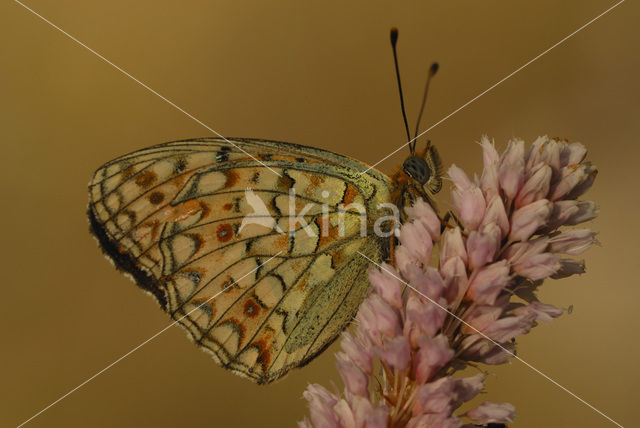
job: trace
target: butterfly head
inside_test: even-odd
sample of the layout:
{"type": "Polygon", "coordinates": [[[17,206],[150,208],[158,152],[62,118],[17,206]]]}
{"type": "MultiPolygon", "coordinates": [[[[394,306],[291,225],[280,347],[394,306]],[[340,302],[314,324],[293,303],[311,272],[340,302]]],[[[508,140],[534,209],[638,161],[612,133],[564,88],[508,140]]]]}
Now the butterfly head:
{"type": "Polygon", "coordinates": [[[433,195],[441,190],[442,182],[442,165],[439,156],[435,148],[429,141],[421,154],[412,153],[403,163],[401,175],[405,175],[404,181],[410,182],[416,187],[433,195]]]}

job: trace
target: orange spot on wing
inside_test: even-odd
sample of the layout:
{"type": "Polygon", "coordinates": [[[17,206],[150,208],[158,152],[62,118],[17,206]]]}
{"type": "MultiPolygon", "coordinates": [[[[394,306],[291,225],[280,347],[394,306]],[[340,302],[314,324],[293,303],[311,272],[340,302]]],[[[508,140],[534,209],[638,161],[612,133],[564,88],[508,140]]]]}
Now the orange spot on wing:
{"type": "Polygon", "coordinates": [[[152,185],[157,179],[157,175],[152,171],[144,171],[138,175],[135,180],[136,184],[141,187],[146,188],[152,185]]]}
{"type": "Polygon", "coordinates": [[[226,177],[226,181],[224,186],[225,190],[232,187],[238,182],[239,178],[238,174],[233,170],[227,170],[223,173],[226,177]]]}
{"type": "Polygon", "coordinates": [[[358,192],[356,188],[350,184],[347,184],[347,186],[343,199],[344,204],[349,204],[353,202],[358,194],[358,192]]]}
{"type": "Polygon", "coordinates": [[[245,302],[243,312],[247,317],[252,318],[258,316],[260,311],[260,307],[252,300],[254,299],[249,299],[245,302]]]}
{"type": "Polygon", "coordinates": [[[232,228],[230,224],[221,224],[217,229],[216,233],[217,237],[220,242],[226,242],[230,240],[233,236],[233,232],[232,228]]]}
{"type": "Polygon", "coordinates": [[[223,209],[227,211],[231,210],[233,208],[233,204],[232,203],[228,203],[223,205],[223,209]]]}

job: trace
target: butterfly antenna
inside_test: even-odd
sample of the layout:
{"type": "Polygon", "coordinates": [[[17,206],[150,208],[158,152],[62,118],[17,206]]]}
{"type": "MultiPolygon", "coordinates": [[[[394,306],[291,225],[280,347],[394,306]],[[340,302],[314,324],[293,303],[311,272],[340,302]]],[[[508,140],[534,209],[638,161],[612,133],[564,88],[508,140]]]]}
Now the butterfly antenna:
{"type": "Polygon", "coordinates": [[[415,148],[416,140],[418,135],[419,127],[421,119],[426,103],[429,87],[430,82],[432,77],[436,74],[439,68],[439,64],[437,62],[433,62],[429,69],[428,76],[426,82],[421,106],[419,112],[416,125],[414,141],[414,146],[415,148]]]}
{"type": "Polygon", "coordinates": [[[411,141],[407,118],[405,109],[404,100],[400,76],[397,55],[397,51],[396,47],[398,36],[398,31],[395,27],[391,29],[390,36],[395,66],[395,70],[398,84],[402,114],[407,135],[409,142],[409,147],[412,154],[414,153],[415,149],[415,141],[411,141]]]}

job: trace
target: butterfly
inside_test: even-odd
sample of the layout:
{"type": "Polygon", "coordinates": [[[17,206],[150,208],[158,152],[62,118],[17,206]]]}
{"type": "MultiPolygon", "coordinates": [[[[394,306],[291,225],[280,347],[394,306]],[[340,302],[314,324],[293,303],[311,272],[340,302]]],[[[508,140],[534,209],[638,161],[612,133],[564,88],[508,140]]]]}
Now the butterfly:
{"type": "Polygon", "coordinates": [[[442,186],[440,157],[429,142],[421,154],[415,152],[415,138],[404,164],[390,177],[354,159],[321,149],[274,141],[234,138],[204,138],[164,143],[121,156],[98,168],[90,182],[88,213],[90,228],[107,258],[157,301],[162,309],[187,331],[190,338],[221,366],[258,383],[271,383],[293,368],[305,365],[332,343],[354,317],[368,290],[367,270],[372,260],[378,263],[389,259],[394,240],[393,227],[404,218],[388,206],[408,207],[416,198],[430,199],[442,186]]]}

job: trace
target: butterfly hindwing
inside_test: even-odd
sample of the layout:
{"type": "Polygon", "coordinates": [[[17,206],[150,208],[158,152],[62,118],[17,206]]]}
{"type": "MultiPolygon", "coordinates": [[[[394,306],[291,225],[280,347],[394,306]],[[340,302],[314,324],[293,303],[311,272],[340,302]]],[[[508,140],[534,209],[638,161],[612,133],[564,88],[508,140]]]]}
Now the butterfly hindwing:
{"type": "Polygon", "coordinates": [[[197,344],[210,352],[221,365],[258,382],[271,382],[292,368],[305,364],[335,339],[354,315],[367,290],[366,270],[367,262],[358,251],[377,261],[386,257],[386,239],[375,236],[362,236],[362,215],[366,213],[365,233],[379,217],[390,214],[377,208],[379,203],[389,201],[389,180],[383,175],[354,160],[322,150],[284,143],[254,140],[201,139],[170,143],[141,150],[109,162],[96,172],[90,186],[89,214],[92,228],[105,252],[119,268],[132,275],[139,285],[154,296],[163,308],[186,329],[197,344]],[[358,204],[364,208],[364,213],[354,210],[338,211],[340,205],[358,204]]]}

